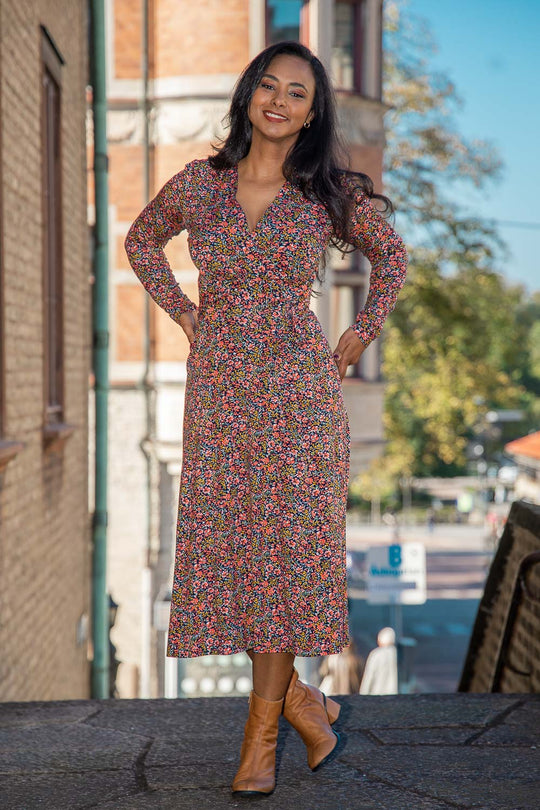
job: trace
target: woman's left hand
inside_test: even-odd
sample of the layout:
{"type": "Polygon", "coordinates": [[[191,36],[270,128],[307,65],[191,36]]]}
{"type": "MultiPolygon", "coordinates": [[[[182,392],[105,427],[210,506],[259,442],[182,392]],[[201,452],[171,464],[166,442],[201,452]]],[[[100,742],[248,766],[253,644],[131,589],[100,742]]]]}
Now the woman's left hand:
{"type": "Polygon", "coordinates": [[[345,376],[348,366],[352,364],[356,364],[360,358],[366,347],[365,345],[356,334],[352,328],[348,328],[340,338],[337,346],[333,353],[334,358],[337,365],[340,376],[342,380],[345,376]]]}

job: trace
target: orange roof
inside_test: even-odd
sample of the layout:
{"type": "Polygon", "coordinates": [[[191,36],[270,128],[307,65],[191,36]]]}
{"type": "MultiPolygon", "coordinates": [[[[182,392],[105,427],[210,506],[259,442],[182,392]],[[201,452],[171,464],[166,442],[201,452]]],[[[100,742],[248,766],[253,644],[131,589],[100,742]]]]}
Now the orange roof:
{"type": "Polygon", "coordinates": [[[540,431],[536,432],[512,441],[505,445],[505,451],[512,455],[531,457],[535,459],[540,459],[540,431]]]}

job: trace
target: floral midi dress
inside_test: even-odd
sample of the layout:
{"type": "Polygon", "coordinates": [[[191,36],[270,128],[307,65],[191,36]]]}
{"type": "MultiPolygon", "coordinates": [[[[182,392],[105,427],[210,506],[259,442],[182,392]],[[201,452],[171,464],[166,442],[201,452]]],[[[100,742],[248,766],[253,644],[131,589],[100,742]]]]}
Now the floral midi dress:
{"type": "MultiPolygon", "coordinates": [[[[205,160],[195,160],[169,180],[133,223],[124,243],[131,265],[150,295],[174,319],[197,306],[180,290],[162,249],[169,239],[186,228],[190,253],[199,273],[198,327],[188,355],[183,426],[183,455],[180,485],[176,549],[167,656],[186,657],[244,651],[287,652],[307,656],[337,653],[349,644],[346,577],[345,515],[348,484],[350,434],[338,369],[319,321],[310,307],[310,293],[321,258],[333,234],[330,219],[323,205],[309,201],[287,180],[254,229],[249,232],[246,215],[236,199],[238,167],[217,171],[205,160]]],[[[351,242],[369,258],[372,267],[368,300],[352,327],[366,345],[378,335],[404,281],[407,256],[402,241],[363,193],[350,186],[355,199],[351,242]]]]}

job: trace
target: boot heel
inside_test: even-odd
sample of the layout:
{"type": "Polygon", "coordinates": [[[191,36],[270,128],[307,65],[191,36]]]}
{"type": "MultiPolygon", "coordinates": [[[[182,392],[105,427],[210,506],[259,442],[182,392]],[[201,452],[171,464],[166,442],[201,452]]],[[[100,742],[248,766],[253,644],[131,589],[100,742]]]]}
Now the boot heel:
{"type": "Polygon", "coordinates": [[[325,706],[328,718],[330,724],[333,724],[337,719],[339,715],[341,707],[337,702],[329,698],[324,695],[325,706]]]}
{"type": "Polygon", "coordinates": [[[285,718],[300,735],[307,749],[308,766],[312,770],[316,769],[329,760],[330,755],[338,750],[339,736],[330,725],[339,717],[341,705],[334,700],[328,699],[318,688],[298,681],[298,671],[294,670],[285,698],[283,712],[285,718]]]}

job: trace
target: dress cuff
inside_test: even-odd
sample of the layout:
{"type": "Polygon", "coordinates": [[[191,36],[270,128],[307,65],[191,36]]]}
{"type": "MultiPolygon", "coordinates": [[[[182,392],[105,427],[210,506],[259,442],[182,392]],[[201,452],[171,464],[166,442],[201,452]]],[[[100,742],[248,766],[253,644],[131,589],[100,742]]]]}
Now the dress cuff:
{"type": "Polygon", "coordinates": [[[180,316],[190,311],[194,311],[198,308],[197,305],[186,296],[184,295],[182,299],[169,309],[169,313],[174,321],[177,323],[180,323],[180,316]]]}
{"type": "Polygon", "coordinates": [[[376,336],[371,333],[362,322],[356,322],[350,326],[350,327],[355,333],[366,347],[374,340],[376,336]]]}

